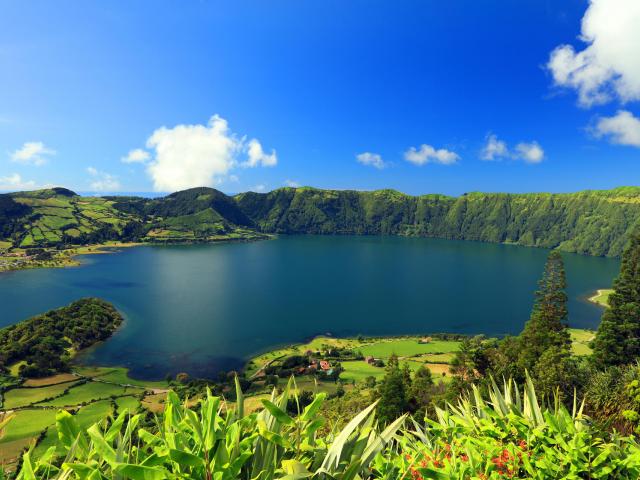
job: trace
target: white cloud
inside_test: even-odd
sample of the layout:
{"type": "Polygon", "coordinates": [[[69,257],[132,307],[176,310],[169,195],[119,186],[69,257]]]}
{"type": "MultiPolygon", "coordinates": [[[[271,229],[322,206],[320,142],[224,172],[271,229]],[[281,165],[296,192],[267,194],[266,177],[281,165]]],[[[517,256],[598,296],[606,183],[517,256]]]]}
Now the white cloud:
{"type": "Polygon", "coordinates": [[[572,45],[559,45],[551,54],[547,66],[551,72],[556,85],[577,89],[580,104],[587,107],[604,103],[617,96],[622,102],[640,100],[640,0],[591,0],[588,8],[582,20],[581,40],[588,45],[577,52],[572,45]]]}
{"type": "Polygon", "coordinates": [[[12,162],[19,163],[25,165],[30,165],[39,166],[43,165],[49,161],[47,157],[56,154],[55,150],[48,148],[41,142],[25,142],[21,148],[10,154],[10,158],[12,162]]]}
{"type": "Polygon", "coordinates": [[[121,160],[124,163],[130,164],[133,163],[143,163],[147,162],[150,158],[150,154],[146,151],[142,149],[134,149],[129,151],[126,157],[122,157],[121,160]]]}
{"type": "Polygon", "coordinates": [[[595,127],[594,132],[597,137],[608,137],[612,143],[616,144],[640,147],[640,119],[636,117],[629,111],[619,110],[615,116],[611,117],[604,117],[599,119],[595,127]]]}
{"type": "Polygon", "coordinates": [[[510,156],[507,145],[503,140],[499,140],[497,136],[493,134],[489,134],[486,138],[486,143],[482,150],[480,159],[490,161],[499,159],[510,156]]]}
{"type": "Polygon", "coordinates": [[[247,150],[248,160],[241,165],[245,167],[254,167],[258,166],[269,167],[277,165],[277,157],[274,149],[271,154],[266,154],[263,149],[259,141],[255,139],[251,139],[247,145],[247,150]]]}
{"type": "Polygon", "coordinates": [[[236,177],[229,173],[236,167],[274,166],[278,163],[275,151],[269,154],[264,152],[259,141],[254,139],[247,142],[244,137],[239,139],[229,128],[227,121],[215,114],[206,125],[178,125],[172,128],[162,127],[156,130],[146,142],[146,146],[154,151],[153,159],[147,164],[147,171],[153,182],[155,191],[173,191],[202,186],[212,186],[236,177]],[[247,153],[247,160],[242,162],[237,159],[241,153],[247,153]]]}
{"type": "Polygon", "coordinates": [[[118,191],[121,186],[116,176],[105,172],[100,171],[93,167],[88,167],[87,171],[92,178],[90,185],[91,190],[98,191],[107,192],[111,192],[118,191]]]}
{"type": "Polygon", "coordinates": [[[429,163],[436,163],[446,165],[455,164],[460,158],[460,156],[454,152],[444,149],[435,149],[432,145],[422,144],[419,149],[412,147],[404,153],[404,159],[416,165],[423,165],[429,163]]]}
{"type": "Polygon", "coordinates": [[[357,162],[367,166],[371,166],[378,169],[382,169],[387,166],[380,155],[375,153],[367,152],[362,152],[364,153],[357,154],[356,157],[357,162]]]}
{"type": "Polygon", "coordinates": [[[36,188],[36,183],[33,181],[29,181],[23,180],[21,176],[17,172],[12,174],[4,177],[0,177],[0,190],[7,190],[11,191],[20,190],[28,190],[36,188]]]}
{"type": "Polygon", "coordinates": [[[293,180],[288,179],[284,181],[284,185],[288,187],[297,188],[298,188],[300,187],[300,183],[294,180],[293,180]]]}
{"type": "Polygon", "coordinates": [[[263,192],[266,190],[266,186],[263,184],[258,184],[254,186],[250,188],[250,190],[258,193],[263,192]]]}
{"type": "Polygon", "coordinates": [[[538,143],[534,141],[535,142],[523,142],[516,144],[514,158],[523,160],[527,163],[534,164],[540,163],[544,158],[544,151],[538,143]]]}
{"type": "Polygon", "coordinates": [[[537,141],[527,142],[521,142],[517,144],[513,150],[510,150],[506,142],[499,140],[497,136],[493,134],[489,134],[486,138],[486,142],[480,154],[480,159],[488,161],[497,161],[505,159],[522,160],[527,163],[534,164],[542,162],[545,154],[543,149],[537,141]]]}

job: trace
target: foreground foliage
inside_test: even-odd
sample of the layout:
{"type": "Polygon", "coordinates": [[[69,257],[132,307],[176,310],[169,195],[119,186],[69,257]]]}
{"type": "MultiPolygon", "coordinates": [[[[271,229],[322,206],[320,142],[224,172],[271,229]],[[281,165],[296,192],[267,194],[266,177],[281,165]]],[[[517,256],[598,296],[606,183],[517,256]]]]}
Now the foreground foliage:
{"type": "Polygon", "coordinates": [[[286,413],[287,401],[297,399],[292,380],[282,394],[263,401],[264,410],[245,416],[243,396],[239,392],[233,409],[221,399],[209,394],[193,409],[180,402],[175,394],[169,393],[165,412],[154,424],[142,426],[142,417],[125,413],[82,430],[70,413],[60,412],[57,418],[60,445],[49,449],[42,458],[35,460],[31,451],[25,454],[18,478],[24,480],[44,478],[56,479],[236,479],[340,479],[377,478],[392,479],[585,478],[638,478],[640,474],[640,447],[633,439],[598,432],[576,404],[570,412],[559,401],[545,408],[539,401],[529,378],[521,392],[511,380],[500,388],[494,383],[485,399],[475,387],[455,404],[436,411],[435,419],[421,423],[401,417],[382,428],[375,421],[375,404],[361,410],[341,431],[323,435],[318,433],[325,420],[317,414],[325,397],[321,394],[295,417],[286,413]],[[56,451],[64,451],[64,460],[56,460],[56,451]]]}

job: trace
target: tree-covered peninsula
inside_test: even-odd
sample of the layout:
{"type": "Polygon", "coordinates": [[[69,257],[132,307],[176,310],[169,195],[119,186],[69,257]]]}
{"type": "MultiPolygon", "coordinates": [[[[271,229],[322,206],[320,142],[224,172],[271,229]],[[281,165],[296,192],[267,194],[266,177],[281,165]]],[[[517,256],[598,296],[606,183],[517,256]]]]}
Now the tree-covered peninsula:
{"type": "Polygon", "coordinates": [[[0,329],[0,373],[6,372],[11,365],[19,365],[19,374],[24,377],[42,377],[69,370],[69,362],[73,353],[109,338],[121,324],[123,319],[119,312],[108,302],[95,298],[86,298],[74,302],[67,306],[49,311],[13,325],[0,329]]]}

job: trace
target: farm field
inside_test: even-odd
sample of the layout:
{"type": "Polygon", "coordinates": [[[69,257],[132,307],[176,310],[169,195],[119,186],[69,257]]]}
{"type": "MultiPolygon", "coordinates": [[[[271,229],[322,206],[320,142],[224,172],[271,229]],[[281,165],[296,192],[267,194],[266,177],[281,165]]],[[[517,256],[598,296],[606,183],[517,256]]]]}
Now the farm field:
{"type": "Polygon", "coordinates": [[[43,378],[25,380],[22,386],[8,390],[4,395],[4,403],[0,408],[0,420],[11,417],[10,421],[0,433],[0,464],[10,464],[30,445],[42,435],[35,449],[36,456],[45,452],[48,447],[56,443],[55,414],[60,409],[66,409],[74,412],[81,426],[86,427],[108,416],[117,409],[125,409],[134,412],[148,406],[155,411],[162,411],[167,382],[144,382],[128,378],[126,368],[94,367],[78,367],[75,371],[76,375],[65,373],[43,378]],[[150,398],[142,403],[139,398],[145,394],[150,398]],[[152,390],[163,393],[152,394],[152,390]]]}

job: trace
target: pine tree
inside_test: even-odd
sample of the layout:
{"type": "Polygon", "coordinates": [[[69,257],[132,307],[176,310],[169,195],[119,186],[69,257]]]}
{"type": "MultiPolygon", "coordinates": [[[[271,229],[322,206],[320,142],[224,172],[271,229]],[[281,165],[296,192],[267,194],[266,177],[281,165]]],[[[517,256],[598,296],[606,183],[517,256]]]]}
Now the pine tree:
{"type": "Polygon", "coordinates": [[[403,374],[399,366],[397,357],[394,353],[389,359],[387,363],[385,375],[380,385],[379,390],[380,399],[377,408],[379,418],[382,423],[387,423],[394,420],[403,414],[407,409],[407,403],[405,386],[403,374]]]}
{"type": "Polygon", "coordinates": [[[620,273],[613,286],[614,291],[609,297],[609,307],[604,313],[593,344],[593,357],[597,364],[602,367],[627,364],[632,362],[640,356],[640,233],[632,237],[629,245],[623,254],[620,273]]]}
{"type": "Polygon", "coordinates": [[[553,250],[548,256],[542,278],[539,283],[539,288],[536,292],[534,305],[531,316],[520,336],[520,343],[521,351],[519,361],[521,368],[531,368],[548,348],[554,347],[569,351],[571,343],[567,325],[568,311],[567,307],[566,282],[565,270],[562,258],[559,252],[553,250]]]}

